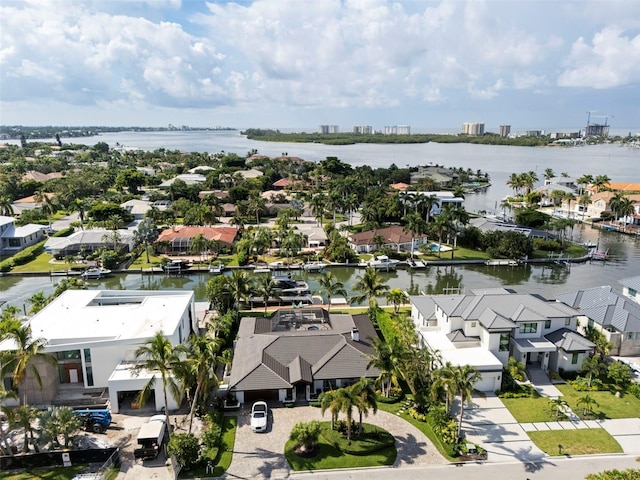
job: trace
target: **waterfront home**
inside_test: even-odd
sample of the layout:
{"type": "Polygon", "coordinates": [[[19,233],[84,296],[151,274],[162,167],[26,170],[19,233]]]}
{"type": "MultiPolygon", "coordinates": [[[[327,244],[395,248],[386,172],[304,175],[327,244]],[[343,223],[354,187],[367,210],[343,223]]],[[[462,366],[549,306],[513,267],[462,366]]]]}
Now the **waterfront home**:
{"type": "Polygon", "coordinates": [[[449,362],[454,365],[471,365],[481,373],[482,378],[475,386],[476,390],[492,392],[500,389],[503,367],[507,365],[509,357],[513,357],[529,366],[540,368],[546,372],[559,370],[576,371],[580,369],[584,359],[593,349],[593,344],[575,332],[577,311],[561,303],[547,300],[535,295],[517,293],[511,290],[497,288],[484,290],[475,290],[470,294],[446,295],[422,295],[409,297],[412,308],[411,315],[419,337],[419,345],[440,353],[444,362],[449,362]]]}
{"type": "Polygon", "coordinates": [[[45,236],[46,226],[34,224],[29,224],[22,226],[15,226],[15,219],[12,217],[0,216],[0,255],[13,255],[19,252],[29,246],[44,240],[45,236]]]}
{"type": "Polygon", "coordinates": [[[419,201],[421,197],[430,196],[435,198],[435,201],[431,208],[430,215],[433,216],[438,215],[446,205],[451,205],[456,208],[464,205],[464,199],[460,197],[456,197],[451,191],[405,191],[406,198],[418,199],[412,201],[419,201]]]}
{"type": "Polygon", "coordinates": [[[160,183],[159,188],[162,189],[168,189],[176,180],[180,180],[184,182],[188,185],[195,185],[203,183],[206,181],[206,176],[199,174],[182,174],[160,183]]]}
{"type": "Polygon", "coordinates": [[[156,241],[156,245],[164,245],[164,250],[166,254],[177,255],[193,254],[191,247],[192,240],[198,235],[202,235],[206,240],[216,242],[221,246],[227,247],[231,247],[236,240],[238,235],[238,229],[234,227],[227,227],[181,226],[174,226],[162,231],[159,235],[156,241]]]}
{"type": "MultiPolygon", "coordinates": [[[[43,352],[57,358],[57,367],[40,360],[36,366],[43,384],[41,389],[28,368],[25,378],[18,387],[20,399],[26,395],[28,404],[49,405],[61,393],[76,392],[80,395],[108,389],[111,412],[118,413],[122,396],[139,392],[152,376],[159,373],[143,371],[138,375],[132,370],[138,363],[134,352],[158,332],[163,332],[173,346],[183,343],[191,332],[197,331],[197,324],[193,291],[82,290],[67,290],[27,321],[35,338],[41,338],[47,342],[43,352]]],[[[151,398],[155,400],[156,410],[160,410],[164,404],[162,388],[156,387],[151,398]]],[[[0,352],[10,351],[15,348],[10,339],[0,342],[0,352]]],[[[169,409],[178,408],[181,398],[175,398],[168,392],[169,409]]]]}
{"type": "MultiPolygon", "coordinates": [[[[593,288],[569,292],[556,296],[557,300],[577,310],[579,314],[577,318],[579,331],[584,332],[587,327],[591,327],[603,333],[605,337],[611,344],[610,354],[614,355],[627,356],[640,355],[640,306],[637,302],[610,286],[601,286],[593,288]]],[[[622,280],[629,295],[634,291],[637,298],[637,291],[632,286],[639,286],[638,278],[622,280]]]]}
{"type": "Polygon", "coordinates": [[[380,372],[374,368],[367,368],[370,361],[368,355],[375,353],[371,344],[377,335],[367,315],[334,314],[319,308],[297,308],[293,309],[279,309],[272,318],[245,317],[241,320],[230,375],[225,380],[231,393],[242,403],[260,400],[288,402],[316,399],[320,393],[349,385],[357,381],[362,377],[377,378],[380,372]]]}
{"type": "MultiPolygon", "coordinates": [[[[603,191],[601,192],[592,194],[590,197],[591,203],[588,204],[584,213],[585,216],[591,218],[600,218],[602,213],[607,212],[611,212],[610,202],[616,193],[612,191],[603,191]]],[[[640,213],[638,204],[640,204],[640,194],[626,194],[625,197],[634,202],[635,215],[639,215],[640,213]]],[[[573,204],[575,209],[579,209],[578,202],[574,200],[573,204]]],[[[630,217],[626,223],[636,223],[636,222],[632,221],[630,217]]],[[[637,222],[640,225],[640,218],[637,222]]]]}
{"type": "Polygon", "coordinates": [[[405,231],[402,226],[394,226],[390,227],[375,229],[358,233],[349,234],[348,237],[349,246],[357,253],[371,253],[375,251],[380,247],[386,247],[397,251],[404,250],[409,252],[413,249],[417,249],[417,246],[423,243],[427,243],[428,239],[426,234],[417,235],[413,238],[411,232],[405,231]],[[378,239],[382,245],[377,245],[378,239]]]}
{"type": "Polygon", "coordinates": [[[46,252],[58,258],[63,258],[69,255],[77,255],[83,253],[90,253],[103,248],[113,249],[115,244],[120,251],[129,252],[133,250],[134,244],[134,230],[120,229],[116,231],[102,228],[79,230],[66,237],[50,237],[45,243],[44,248],[46,252]]]}

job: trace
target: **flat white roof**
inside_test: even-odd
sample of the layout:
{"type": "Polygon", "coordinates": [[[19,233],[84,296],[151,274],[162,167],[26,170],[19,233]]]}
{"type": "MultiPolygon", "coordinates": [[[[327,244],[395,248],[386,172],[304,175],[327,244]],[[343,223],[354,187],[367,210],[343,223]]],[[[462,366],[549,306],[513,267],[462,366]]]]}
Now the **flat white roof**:
{"type": "Polygon", "coordinates": [[[481,371],[487,371],[502,370],[503,366],[502,362],[490,351],[480,347],[458,348],[450,341],[444,333],[436,332],[420,332],[424,339],[431,349],[439,351],[444,362],[449,362],[456,366],[470,365],[481,371]]]}
{"type": "MultiPolygon", "coordinates": [[[[167,335],[172,335],[176,330],[185,310],[189,307],[195,295],[192,291],[87,290],[68,290],[38,313],[30,321],[33,337],[46,339],[48,343],[44,351],[60,351],[60,345],[75,345],[88,346],[92,343],[104,344],[110,342],[123,343],[145,341],[159,331],[163,331],[167,335]]],[[[11,349],[7,342],[1,342],[0,351],[11,349]]]]}

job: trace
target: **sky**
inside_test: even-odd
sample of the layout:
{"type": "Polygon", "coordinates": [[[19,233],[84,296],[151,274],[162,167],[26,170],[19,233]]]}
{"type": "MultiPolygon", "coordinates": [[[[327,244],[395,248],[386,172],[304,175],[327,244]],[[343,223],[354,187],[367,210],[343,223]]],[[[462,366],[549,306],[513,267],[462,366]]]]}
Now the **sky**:
{"type": "Polygon", "coordinates": [[[640,131],[640,1],[479,0],[475,1],[296,0],[226,1],[174,0],[0,0],[0,125],[92,125],[165,127],[169,124],[196,127],[275,128],[315,132],[320,124],[338,125],[341,131],[351,131],[354,125],[371,125],[375,130],[394,125],[410,125],[412,132],[459,131],[463,122],[483,122],[487,131],[498,132],[500,124],[512,125],[512,133],[529,129],[577,131],[586,125],[589,111],[592,122],[609,123],[613,129],[640,131]]]}

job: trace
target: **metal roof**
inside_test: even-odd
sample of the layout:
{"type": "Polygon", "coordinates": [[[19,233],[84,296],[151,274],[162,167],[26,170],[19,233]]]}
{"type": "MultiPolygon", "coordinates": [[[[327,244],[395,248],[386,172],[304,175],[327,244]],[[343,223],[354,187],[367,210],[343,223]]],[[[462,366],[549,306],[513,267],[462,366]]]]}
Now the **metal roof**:
{"type": "Polygon", "coordinates": [[[546,339],[555,344],[557,348],[561,349],[567,352],[578,352],[589,351],[595,347],[593,343],[581,335],[573,331],[566,328],[562,328],[545,336],[546,339]]]}

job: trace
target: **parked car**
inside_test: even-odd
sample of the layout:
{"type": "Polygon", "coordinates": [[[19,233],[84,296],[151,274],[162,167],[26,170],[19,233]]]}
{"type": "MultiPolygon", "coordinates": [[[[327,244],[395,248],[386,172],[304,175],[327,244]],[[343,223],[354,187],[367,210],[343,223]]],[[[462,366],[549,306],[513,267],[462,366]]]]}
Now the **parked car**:
{"type": "Polygon", "coordinates": [[[253,404],[251,411],[251,421],[250,421],[252,432],[266,432],[267,428],[268,414],[268,408],[266,402],[262,401],[258,401],[253,404]]]}

